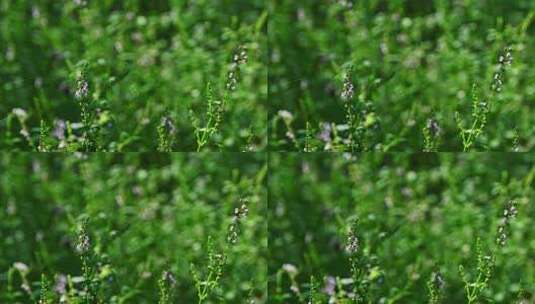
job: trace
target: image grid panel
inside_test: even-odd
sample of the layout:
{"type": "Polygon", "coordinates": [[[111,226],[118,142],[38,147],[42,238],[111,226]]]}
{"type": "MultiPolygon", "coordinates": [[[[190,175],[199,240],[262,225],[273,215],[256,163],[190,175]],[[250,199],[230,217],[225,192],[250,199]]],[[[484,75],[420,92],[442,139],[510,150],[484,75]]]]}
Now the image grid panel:
{"type": "Polygon", "coordinates": [[[487,303],[530,303],[534,299],[535,247],[535,209],[532,203],[535,195],[535,155],[519,153],[373,153],[351,154],[313,153],[309,154],[281,153],[270,155],[269,200],[269,281],[268,286],[270,303],[487,303]]]}
{"type": "Polygon", "coordinates": [[[162,303],[267,303],[267,195],[265,183],[267,168],[265,155],[234,153],[104,153],[82,154],[0,153],[0,303],[162,303]]]}

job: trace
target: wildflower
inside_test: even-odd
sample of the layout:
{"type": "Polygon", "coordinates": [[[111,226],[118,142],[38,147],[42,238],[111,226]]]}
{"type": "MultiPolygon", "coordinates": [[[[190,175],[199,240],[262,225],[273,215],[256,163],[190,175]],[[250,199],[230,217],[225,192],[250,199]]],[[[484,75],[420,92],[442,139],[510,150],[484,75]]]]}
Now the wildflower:
{"type": "Polygon", "coordinates": [[[239,46],[237,51],[236,52],[233,57],[233,63],[240,65],[246,64],[248,60],[247,48],[244,46],[239,46]]]}
{"type": "Polygon", "coordinates": [[[285,133],[286,137],[287,137],[291,140],[294,141],[295,139],[295,135],[292,131],[288,131],[285,133]]]}
{"type": "Polygon", "coordinates": [[[441,273],[438,271],[432,273],[432,282],[433,284],[438,290],[443,289],[444,285],[445,287],[445,282],[443,277],[441,273]]]}
{"type": "Polygon", "coordinates": [[[174,136],[176,132],[176,128],[173,121],[170,117],[164,116],[161,120],[160,124],[157,128],[158,136],[158,151],[163,152],[168,152],[172,151],[175,139],[174,136]]]}
{"type": "Polygon", "coordinates": [[[83,7],[84,6],[87,4],[86,0],[73,0],[74,4],[77,6],[83,7]]]}
{"type": "Polygon", "coordinates": [[[86,231],[85,226],[85,224],[83,224],[78,235],[78,237],[76,245],[76,250],[79,254],[83,254],[87,253],[90,249],[91,245],[89,236],[86,231]]]}
{"type": "Polygon", "coordinates": [[[353,255],[357,253],[360,247],[360,243],[359,239],[357,235],[357,220],[355,220],[351,223],[347,237],[346,245],[345,249],[349,254],[353,255]]]}
{"type": "Polygon", "coordinates": [[[516,218],[518,211],[516,207],[517,202],[511,199],[503,210],[503,214],[501,218],[498,226],[496,239],[496,243],[501,246],[505,246],[508,237],[509,231],[509,227],[512,219],[516,218]]]}
{"type": "Polygon", "coordinates": [[[239,208],[235,208],[234,213],[234,217],[237,221],[238,220],[242,219],[246,217],[248,213],[248,207],[244,204],[242,204],[239,208]]]}
{"type": "Polygon", "coordinates": [[[505,47],[501,54],[499,55],[498,60],[498,65],[497,69],[494,73],[491,85],[491,89],[497,92],[501,92],[503,88],[505,71],[507,66],[511,65],[513,61],[512,51],[511,47],[505,47]]]}
{"type": "Polygon", "coordinates": [[[282,265],[282,269],[289,274],[289,275],[294,276],[298,273],[298,270],[295,265],[287,263],[282,265]]]}
{"type": "Polygon", "coordinates": [[[492,85],[492,89],[496,91],[497,92],[501,92],[501,91],[503,87],[503,73],[499,72],[496,72],[493,77],[492,85]]]}
{"type": "Polygon", "coordinates": [[[19,120],[24,121],[26,120],[28,116],[27,112],[23,109],[19,108],[14,108],[12,111],[12,112],[19,120]]]}
{"type": "Polygon", "coordinates": [[[359,240],[357,236],[351,231],[350,232],[348,235],[346,246],[346,251],[351,254],[353,254],[357,252],[359,248],[359,240]]]}
{"type": "Polygon", "coordinates": [[[78,242],[76,246],[76,250],[80,253],[84,253],[88,251],[90,248],[90,240],[87,234],[81,234],[79,237],[78,242]]]}
{"type": "Polygon", "coordinates": [[[31,295],[32,291],[30,286],[27,282],[23,282],[21,285],[21,287],[27,294],[31,295]]]}
{"type": "Polygon", "coordinates": [[[429,294],[430,300],[429,298],[429,303],[433,304],[442,302],[441,301],[442,296],[444,285],[445,287],[445,282],[443,278],[441,273],[439,271],[433,272],[432,272],[431,276],[427,282],[427,286],[429,294]]]}
{"type": "Polygon", "coordinates": [[[504,65],[511,65],[513,61],[513,57],[511,51],[511,47],[506,47],[503,52],[504,54],[499,56],[499,64],[504,65]]]}
{"type": "Polygon", "coordinates": [[[77,89],[75,92],[75,98],[79,100],[83,99],[87,97],[89,92],[89,87],[88,83],[85,79],[81,78],[80,77],[77,81],[77,89]]]}
{"type": "Polygon", "coordinates": [[[20,273],[27,274],[29,271],[29,267],[25,264],[21,262],[15,262],[13,265],[13,267],[19,271],[20,273]]]}
{"type": "Polygon", "coordinates": [[[54,290],[57,294],[62,295],[66,294],[67,278],[65,275],[61,274],[57,276],[55,282],[54,290]]]}
{"type": "Polygon", "coordinates": [[[176,279],[173,274],[169,271],[164,271],[162,274],[162,278],[168,285],[173,286],[177,283],[176,279]]]}
{"type": "Polygon", "coordinates": [[[352,82],[351,81],[351,77],[350,73],[347,73],[344,78],[343,87],[341,95],[341,99],[344,101],[347,101],[352,99],[354,95],[354,86],[352,82]]]}
{"type": "Polygon", "coordinates": [[[231,91],[235,91],[236,89],[237,83],[238,81],[237,76],[237,72],[233,69],[231,69],[228,73],[227,77],[227,81],[226,88],[231,91]]]}
{"type": "Polygon", "coordinates": [[[176,132],[176,128],[174,124],[172,119],[170,117],[164,116],[161,120],[161,125],[164,127],[168,134],[173,134],[176,132]]]}
{"type": "Polygon", "coordinates": [[[292,113],[286,110],[279,110],[277,114],[278,114],[278,116],[282,118],[284,121],[288,123],[292,121],[294,117],[293,117],[292,113]]]}
{"type": "Polygon", "coordinates": [[[441,132],[441,129],[439,125],[437,120],[433,118],[429,118],[427,122],[427,127],[431,135],[434,137],[438,136],[441,132]]]}
{"type": "Polygon", "coordinates": [[[232,62],[229,69],[227,76],[226,88],[231,91],[235,91],[238,83],[238,79],[240,71],[240,65],[246,64],[248,60],[247,48],[243,46],[239,46],[232,58],[232,62]]]}
{"type": "Polygon", "coordinates": [[[28,130],[24,129],[21,129],[21,131],[19,133],[24,137],[28,139],[30,138],[30,134],[29,134],[28,130]]]}
{"type": "Polygon", "coordinates": [[[323,290],[326,294],[330,296],[334,296],[336,292],[336,279],[332,276],[328,276],[326,279],[325,286],[323,290]]]}
{"type": "Polygon", "coordinates": [[[234,244],[237,242],[239,234],[241,221],[243,219],[248,215],[248,210],[249,212],[247,205],[242,201],[243,202],[241,206],[237,208],[234,209],[234,213],[231,222],[228,229],[227,240],[230,244],[234,244]]]}
{"type": "Polygon", "coordinates": [[[233,244],[237,242],[238,234],[238,229],[236,225],[230,225],[229,228],[228,235],[227,240],[228,238],[228,242],[233,244]]]}
{"type": "Polygon", "coordinates": [[[55,120],[54,122],[54,126],[53,135],[59,140],[64,140],[65,138],[66,123],[65,121],[60,119],[61,120],[55,120]]]}
{"type": "Polygon", "coordinates": [[[511,201],[506,208],[503,213],[503,216],[507,219],[511,219],[516,218],[518,212],[516,207],[516,203],[515,201],[511,201]]]}
{"type": "Polygon", "coordinates": [[[321,129],[321,131],[318,138],[327,144],[331,143],[332,139],[331,137],[332,127],[330,123],[323,123],[321,129]]]}

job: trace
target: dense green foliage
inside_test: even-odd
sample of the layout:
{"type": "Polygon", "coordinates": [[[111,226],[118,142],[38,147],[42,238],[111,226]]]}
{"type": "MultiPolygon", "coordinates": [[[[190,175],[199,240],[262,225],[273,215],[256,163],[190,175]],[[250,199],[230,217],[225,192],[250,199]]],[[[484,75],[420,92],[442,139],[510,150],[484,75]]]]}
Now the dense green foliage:
{"type": "Polygon", "coordinates": [[[351,155],[325,154],[271,155],[270,160],[269,195],[269,294],[271,303],[531,303],[535,300],[535,206],[535,156],[527,154],[476,153],[466,154],[402,154],[370,153],[351,155]],[[353,302],[354,290],[361,299],[353,302]]]}
{"type": "Polygon", "coordinates": [[[79,304],[108,303],[370,304],[417,303],[535,303],[535,155],[516,153],[535,149],[535,0],[233,0],[0,0],[0,303],[79,304]]]}
{"type": "Polygon", "coordinates": [[[0,303],[34,303],[45,298],[51,303],[97,303],[247,303],[266,303],[267,247],[266,198],[265,179],[267,167],[263,156],[255,154],[181,154],[134,153],[118,154],[49,154],[22,153],[16,155],[0,154],[0,303]],[[195,288],[201,284],[201,292],[195,288]]]}
{"type": "Polygon", "coordinates": [[[327,0],[305,1],[280,0],[270,1],[269,42],[270,59],[269,64],[269,143],[272,150],[313,151],[372,151],[420,151],[424,150],[457,151],[467,150],[522,151],[531,150],[535,145],[534,115],[535,77],[534,61],[535,45],[535,2],[531,0],[468,0],[464,1],[436,0],[403,1],[399,0],[327,0]]]}
{"type": "Polygon", "coordinates": [[[267,143],[266,111],[267,93],[267,13],[262,0],[217,1],[213,0],[103,1],[72,0],[58,1],[0,0],[0,148],[13,150],[112,151],[192,151],[201,149],[235,151],[263,149],[267,143]],[[234,57],[244,49],[247,58],[237,63],[234,57]]]}

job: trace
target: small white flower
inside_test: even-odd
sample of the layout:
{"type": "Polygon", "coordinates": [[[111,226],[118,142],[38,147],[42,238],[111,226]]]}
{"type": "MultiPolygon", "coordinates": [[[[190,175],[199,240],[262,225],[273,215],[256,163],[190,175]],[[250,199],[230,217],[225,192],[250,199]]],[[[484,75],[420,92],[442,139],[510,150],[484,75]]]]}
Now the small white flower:
{"type": "Polygon", "coordinates": [[[429,118],[427,122],[427,127],[433,137],[434,137],[438,136],[441,132],[441,128],[440,127],[437,120],[433,118],[429,118]]]}
{"type": "Polygon", "coordinates": [[[234,217],[238,220],[246,217],[249,211],[247,206],[245,205],[247,204],[242,204],[239,208],[235,208],[234,213],[234,217]]]}
{"type": "Polygon", "coordinates": [[[296,275],[298,273],[298,269],[292,264],[287,263],[282,265],[282,269],[286,272],[291,275],[296,275]]]}
{"type": "Polygon", "coordinates": [[[12,112],[18,119],[22,120],[26,120],[26,119],[28,116],[27,112],[23,109],[19,108],[14,108],[12,111],[12,112]]]}
{"type": "Polygon", "coordinates": [[[517,216],[518,211],[516,207],[517,202],[511,199],[503,210],[503,214],[499,221],[496,237],[496,243],[501,246],[505,246],[507,240],[509,236],[509,229],[511,220],[517,216]]]}
{"type": "Polygon", "coordinates": [[[29,267],[25,264],[21,262],[15,262],[12,266],[20,272],[24,274],[28,273],[29,271],[29,267]]]}
{"type": "Polygon", "coordinates": [[[352,254],[356,253],[359,249],[359,240],[357,236],[352,233],[351,232],[348,236],[346,247],[346,251],[351,254],[352,254]]]}
{"type": "Polygon", "coordinates": [[[176,132],[176,128],[173,121],[170,117],[166,116],[163,116],[161,120],[161,126],[163,126],[168,134],[173,134],[176,132]]]}
{"type": "Polygon", "coordinates": [[[233,57],[233,63],[240,65],[247,63],[248,59],[247,48],[244,46],[239,46],[233,57]]]}
{"type": "Polygon", "coordinates": [[[227,239],[228,243],[233,244],[235,244],[238,240],[240,229],[241,220],[245,218],[248,214],[249,210],[244,199],[242,199],[242,205],[239,207],[234,209],[233,216],[231,220],[231,223],[228,228],[227,235],[227,239]]]}
{"type": "Polygon", "coordinates": [[[162,275],[162,277],[169,285],[173,286],[177,283],[176,279],[173,274],[169,271],[164,271],[162,275]]]}
{"type": "Polygon", "coordinates": [[[65,275],[61,274],[59,275],[58,275],[55,282],[54,291],[60,295],[64,295],[66,292],[67,281],[67,277],[65,275]]]}
{"type": "Polygon", "coordinates": [[[282,118],[285,122],[291,122],[293,120],[293,116],[292,113],[286,110],[279,110],[277,114],[278,114],[278,116],[282,118]]]}
{"type": "Polygon", "coordinates": [[[26,129],[22,129],[19,133],[24,137],[27,138],[31,135],[29,133],[26,129]]]}
{"type": "Polygon", "coordinates": [[[506,47],[503,52],[503,55],[500,55],[499,58],[499,63],[503,65],[511,65],[513,61],[513,59],[511,47],[506,47]]]}
{"type": "Polygon", "coordinates": [[[343,89],[341,93],[341,98],[343,101],[347,101],[352,99],[354,95],[354,86],[351,80],[350,74],[348,72],[344,78],[343,89]]]}

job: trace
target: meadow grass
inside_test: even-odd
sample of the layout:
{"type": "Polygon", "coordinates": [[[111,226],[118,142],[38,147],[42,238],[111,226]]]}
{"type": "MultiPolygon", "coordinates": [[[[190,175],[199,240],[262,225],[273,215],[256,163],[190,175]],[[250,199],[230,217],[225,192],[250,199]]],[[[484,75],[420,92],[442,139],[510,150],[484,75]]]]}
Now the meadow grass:
{"type": "Polygon", "coordinates": [[[535,265],[532,257],[535,251],[533,240],[535,160],[532,154],[514,153],[376,153],[348,154],[312,153],[306,155],[292,153],[271,155],[270,160],[269,195],[269,303],[532,303],[535,299],[535,265]]]}
{"type": "Polygon", "coordinates": [[[15,1],[1,0],[0,8],[0,149],[23,151],[192,151],[256,151],[264,149],[267,144],[267,63],[267,13],[261,0],[236,1],[187,0],[149,1],[130,0],[124,1],[15,1]]]}
{"type": "Polygon", "coordinates": [[[394,1],[373,0],[365,1],[282,1],[269,2],[270,18],[269,29],[269,143],[271,151],[524,151],[530,151],[535,144],[533,109],[535,73],[533,55],[535,48],[535,3],[529,0],[457,1],[432,0],[394,1]]]}
{"type": "Polygon", "coordinates": [[[0,215],[0,303],[102,303],[267,303],[267,278],[266,165],[264,155],[217,153],[184,154],[180,153],[66,154],[0,154],[0,191],[3,202],[0,215]]]}

